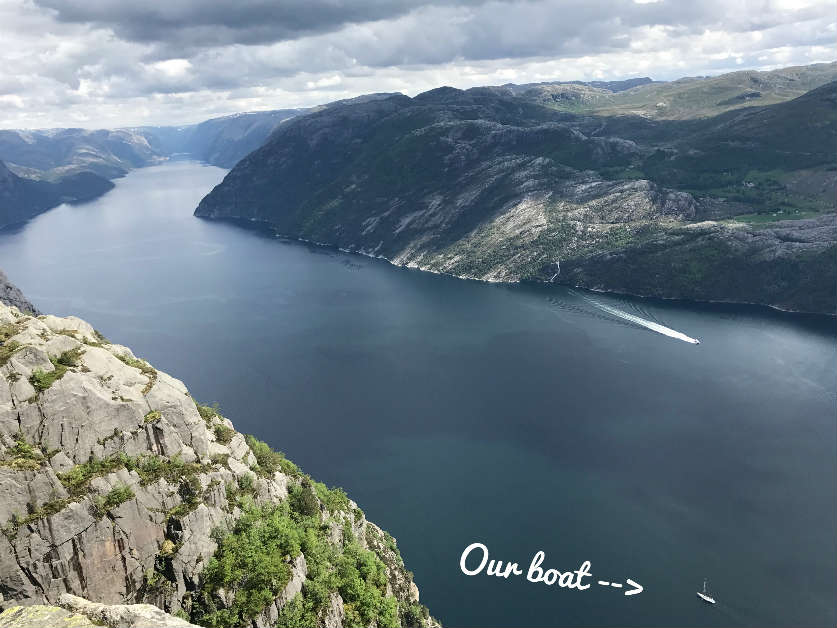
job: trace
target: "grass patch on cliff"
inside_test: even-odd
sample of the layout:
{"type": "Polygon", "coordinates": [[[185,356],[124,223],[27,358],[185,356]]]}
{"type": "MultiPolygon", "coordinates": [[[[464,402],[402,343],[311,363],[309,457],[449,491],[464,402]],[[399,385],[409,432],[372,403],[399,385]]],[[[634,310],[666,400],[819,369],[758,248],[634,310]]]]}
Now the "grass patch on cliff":
{"type": "Polygon", "coordinates": [[[204,498],[203,490],[200,481],[195,474],[182,479],[178,487],[178,493],[181,499],[181,503],[170,510],[166,514],[166,520],[172,519],[182,519],[195,510],[204,498]]]}
{"type": "Polygon", "coordinates": [[[29,379],[30,383],[37,392],[40,393],[50,388],[55,382],[63,377],[70,368],[78,366],[79,360],[84,351],[80,347],[62,352],[57,358],[49,358],[53,366],[53,371],[45,371],[41,369],[34,369],[29,379]]]}
{"type": "Polygon", "coordinates": [[[40,519],[54,515],[64,509],[73,500],[61,498],[63,499],[55,499],[45,503],[24,517],[21,517],[18,513],[14,513],[11,518],[2,529],[3,533],[7,538],[12,539],[16,536],[19,528],[34,522],[40,519]]]}
{"type": "Polygon", "coordinates": [[[266,443],[258,439],[251,435],[245,435],[245,439],[253,454],[257,462],[257,466],[253,469],[256,473],[265,477],[271,476],[277,471],[281,471],[287,475],[294,477],[302,476],[302,473],[298,466],[286,458],[282,452],[275,451],[266,443]]]}
{"type": "Polygon", "coordinates": [[[232,511],[235,506],[243,509],[253,504],[252,499],[256,491],[255,483],[251,475],[243,475],[237,479],[235,483],[231,482],[226,484],[225,488],[225,492],[228,504],[228,510],[232,511]]]}
{"type": "Polygon", "coordinates": [[[22,345],[15,341],[11,341],[10,338],[18,334],[23,328],[23,324],[19,322],[15,323],[6,323],[0,324],[0,366],[5,365],[11,357],[22,345]]]}
{"type": "Polygon", "coordinates": [[[84,352],[84,350],[80,347],[79,347],[62,352],[56,360],[56,363],[66,367],[76,367],[79,365],[79,361],[84,352]]]}
{"type": "Polygon", "coordinates": [[[76,465],[66,472],[57,474],[60,481],[72,497],[79,498],[85,496],[88,492],[90,482],[96,477],[103,476],[127,466],[130,461],[128,456],[121,452],[105,459],[92,459],[86,463],[76,465]]]}
{"type": "Polygon", "coordinates": [[[15,341],[5,341],[0,347],[0,367],[6,364],[14,353],[21,348],[21,345],[15,341]]]}
{"type": "Polygon", "coordinates": [[[134,491],[128,485],[120,484],[111,489],[105,496],[100,496],[93,500],[92,509],[93,513],[96,518],[101,519],[110,510],[135,497],[134,491]]]}
{"type": "Polygon", "coordinates": [[[122,354],[114,356],[130,367],[136,368],[142,372],[148,379],[148,382],[142,390],[143,395],[147,394],[151,389],[156,381],[158,375],[156,370],[149,364],[145,361],[137,358],[133,358],[127,354],[122,354]]]}
{"type": "Polygon", "coordinates": [[[215,421],[215,419],[221,416],[219,406],[216,402],[211,406],[203,405],[195,402],[195,405],[201,417],[206,423],[208,427],[212,427],[215,421]]]}
{"type": "Polygon", "coordinates": [[[38,394],[50,388],[54,382],[63,377],[67,370],[66,366],[53,362],[53,371],[45,371],[41,369],[35,369],[30,376],[29,381],[38,394]]]}
{"type": "Polygon", "coordinates": [[[201,417],[214,434],[218,443],[225,445],[229,444],[235,434],[235,430],[227,426],[223,422],[224,418],[220,411],[219,405],[216,403],[210,406],[200,404],[195,402],[196,409],[201,417]]]}
{"type": "MultiPolygon", "coordinates": [[[[177,456],[171,459],[153,455],[130,457],[121,452],[104,459],[91,458],[88,462],[76,465],[66,472],[57,474],[59,480],[68,492],[69,497],[50,501],[24,517],[15,514],[3,529],[7,536],[13,536],[20,526],[57,513],[69,504],[81,501],[90,494],[90,484],[92,480],[123,468],[139,473],[141,485],[146,485],[163,478],[172,483],[180,483],[180,493],[184,503],[167,513],[167,517],[183,515],[197,507],[200,495],[200,484],[195,476],[211,469],[209,465],[185,462],[177,456]],[[185,482],[190,490],[197,491],[198,496],[193,496],[182,487],[185,482]]],[[[95,515],[101,517],[108,510],[135,496],[129,486],[119,485],[104,496],[94,500],[91,506],[95,515]]],[[[31,445],[24,443],[13,448],[20,452],[25,465],[42,464],[41,459],[31,445]]],[[[44,459],[49,459],[51,452],[41,453],[44,459]]]]}
{"type": "Polygon", "coordinates": [[[6,323],[0,324],[0,342],[5,342],[13,336],[18,334],[24,327],[23,323],[19,322],[12,323],[6,323]]]}
{"type": "Polygon", "coordinates": [[[108,474],[123,468],[136,472],[140,476],[142,485],[148,485],[162,478],[171,483],[177,483],[195,476],[200,473],[210,470],[210,466],[194,462],[188,463],[184,461],[178,456],[167,458],[155,455],[144,455],[132,457],[120,452],[107,458],[101,459],[93,458],[87,462],[75,466],[66,472],[58,474],[58,478],[71,495],[77,498],[85,496],[89,491],[89,485],[92,479],[108,474]]]}
{"type": "Polygon", "coordinates": [[[26,442],[22,435],[18,435],[13,446],[6,449],[0,462],[0,466],[4,466],[17,470],[37,470],[41,468],[49,458],[51,453],[56,452],[46,452],[35,446],[26,442]]]}
{"type": "MultiPolygon", "coordinates": [[[[272,476],[278,470],[291,477],[303,479],[302,486],[314,493],[313,497],[318,498],[330,512],[343,511],[348,512],[350,509],[349,498],[341,487],[329,488],[323,483],[315,481],[306,474],[294,463],[286,458],[282,452],[275,451],[266,443],[250,435],[246,435],[245,439],[258,464],[253,470],[259,475],[266,477],[272,476]]],[[[290,498],[295,499],[293,493],[290,498]]]]}
{"type": "Polygon", "coordinates": [[[213,426],[213,432],[215,436],[218,443],[225,445],[229,444],[235,434],[235,430],[222,424],[217,424],[213,426]]]}
{"type": "Polygon", "coordinates": [[[338,487],[330,489],[324,484],[320,482],[313,482],[314,488],[318,497],[329,511],[349,511],[349,499],[343,489],[338,487]]]}

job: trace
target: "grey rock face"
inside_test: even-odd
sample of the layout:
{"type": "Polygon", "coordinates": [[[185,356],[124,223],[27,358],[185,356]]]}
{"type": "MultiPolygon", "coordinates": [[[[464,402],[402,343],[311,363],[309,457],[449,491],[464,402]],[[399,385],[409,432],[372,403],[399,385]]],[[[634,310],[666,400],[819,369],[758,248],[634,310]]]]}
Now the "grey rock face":
{"type": "MultiPolygon", "coordinates": [[[[177,625],[161,611],[189,614],[194,593],[201,590],[204,570],[217,551],[217,530],[231,530],[243,512],[239,502],[230,499],[231,487],[247,487],[256,506],[282,503],[307,480],[298,472],[255,473],[257,460],[243,436],[232,429],[230,422],[207,408],[199,409],[183,383],[140,360],[128,348],[104,341],[89,324],[75,317],[29,316],[12,307],[0,304],[0,324],[9,334],[0,350],[0,608],[55,603],[111,625],[140,626],[177,625]],[[119,606],[139,602],[155,604],[151,607],[119,606]],[[97,602],[97,606],[66,594],[97,602]]],[[[393,544],[383,542],[383,531],[367,521],[353,501],[330,511],[320,499],[312,495],[324,525],[338,532],[330,541],[338,555],[343,549],[342,529],[350,529],[362,549],[373,551],[386,567],[388,594],[405,607],[417,601],[416,589],[393,544]]],[[[304,552],[284,558],[291,573],[286,585],[260,614],[252,618],[252,626],[273,626],[285,606],[303,592],[309,569],[304,552]]],[[[319,622],[339,622],[343,608],[339,593],[335,591],[323,610],[319,622]]],[[[232,604],[236,591],[218,592],[219,604],[232,604]]]]}
{"type": "Polygon", "coordinates": [[[10,282],[8,278],[2,270],[0,270],[0,303],[15,307],[24,312],[28,312],[36,315],[41,313],[37,309],[23,294],[17,287],[10,282]]]}

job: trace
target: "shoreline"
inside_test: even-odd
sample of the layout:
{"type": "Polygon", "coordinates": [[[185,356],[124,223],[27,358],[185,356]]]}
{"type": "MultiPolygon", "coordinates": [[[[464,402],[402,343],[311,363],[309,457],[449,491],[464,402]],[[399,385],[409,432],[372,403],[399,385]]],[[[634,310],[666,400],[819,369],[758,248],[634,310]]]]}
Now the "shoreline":
{"type": "Polygon", "coordinates": [[[837,313],[814,312],[788,309],[774,305],[741,301],[719,300],[699,300],[641,294],[601,288],[594,288],[572,284],[533,280],[505,281],[463,276],[424,267],[413,263],[399,264],[386,257],[361,250],[348,249],[332,244],[281,233],[271,223],[251,218],[199,216],[192,214],[197,218],[230,223],[255,231],[270,232],[274,238],[329,249],[343,253],[384,261],[395,268],[413,270],[461,280],[478,282],[490,285],[509,286],[537,286],[544,287],[552,285],[588,291],[592,293],[636,298],[649,301],[658,300],[670,303],[697,306],[703,305],[742,306],[763,309],[772,312],[802,318],[816,318],[822,320],[837,320],[837,313]]]}

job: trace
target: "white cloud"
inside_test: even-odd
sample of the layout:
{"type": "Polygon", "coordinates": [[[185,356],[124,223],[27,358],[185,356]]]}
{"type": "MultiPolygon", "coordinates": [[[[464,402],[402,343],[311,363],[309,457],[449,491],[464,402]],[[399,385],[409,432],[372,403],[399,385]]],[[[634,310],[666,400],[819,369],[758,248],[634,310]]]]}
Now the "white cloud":
{"type": "Polygon", "coordinates": [[[272,33],[264,25],[283,17],[270,12],[275,3],[258,0],[242,0],[239,10],[210,11],[214,0],[177,0],[142,4],[100,0],[69,4],[59,0],[40,0],[55,8],[44,8],[33,0],[0,0],[0,127],[106,126],[192,122],[236,111],[308,106],[370,92],[399,91],[412,95],[445,84],[461,87],[512,82],[619,79],[647,75],[660,80],[749,68],[764,69],[837,59],[834,42],[837,27],[832,0],[705,0],[698,2],[611,0],[476,0],[470,3],[366,0],[352,5],[310,0],[308,13],[294,16],[299,25],[272,33]]]}

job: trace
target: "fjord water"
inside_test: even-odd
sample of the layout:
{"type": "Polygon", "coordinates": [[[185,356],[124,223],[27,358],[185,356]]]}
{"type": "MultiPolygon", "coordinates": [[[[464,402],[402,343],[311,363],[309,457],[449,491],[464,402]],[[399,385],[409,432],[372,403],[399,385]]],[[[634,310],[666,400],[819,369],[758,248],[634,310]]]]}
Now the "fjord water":
{"type": "Polygon", "coordinates": [[[222,178],[224,171],[190,162],[174,162],[132,172],[96,202],[54,209],[21,226],[0,232],[0,267],[44,312],[84,317],[106,335],[184,381],[198,400],[218,403],[240,431],[253,433],[280,449],[318,479],[343,486],[373,520],[394,534],[421,590],[422,600],[445,624],[461,626],[656,625],[708,626],[833,625],[837,622],[837,426],[835,322],[746,307],[685,305],[597,295],[595,300],[701,339],[695,346],[619,321],[562,288],[488,285],[395,268],[383,262],[279,240],[263,233],[192,217],[195,204],[222,178]],[[543,567],[570,571],[591,560],[592,586],[584,591],[548,587],[517,577],[464,576],[458,567],[461,551],[475,540],[487,545],[493,558],[518,562],[525,569],[538,549],[546,553],[543,567]],[[629,577],[645,588],[634,597],[596,581],[626,582],[629,577]],[[705,577],[718,604],[708,607],[695,597],[705,577]]]}

